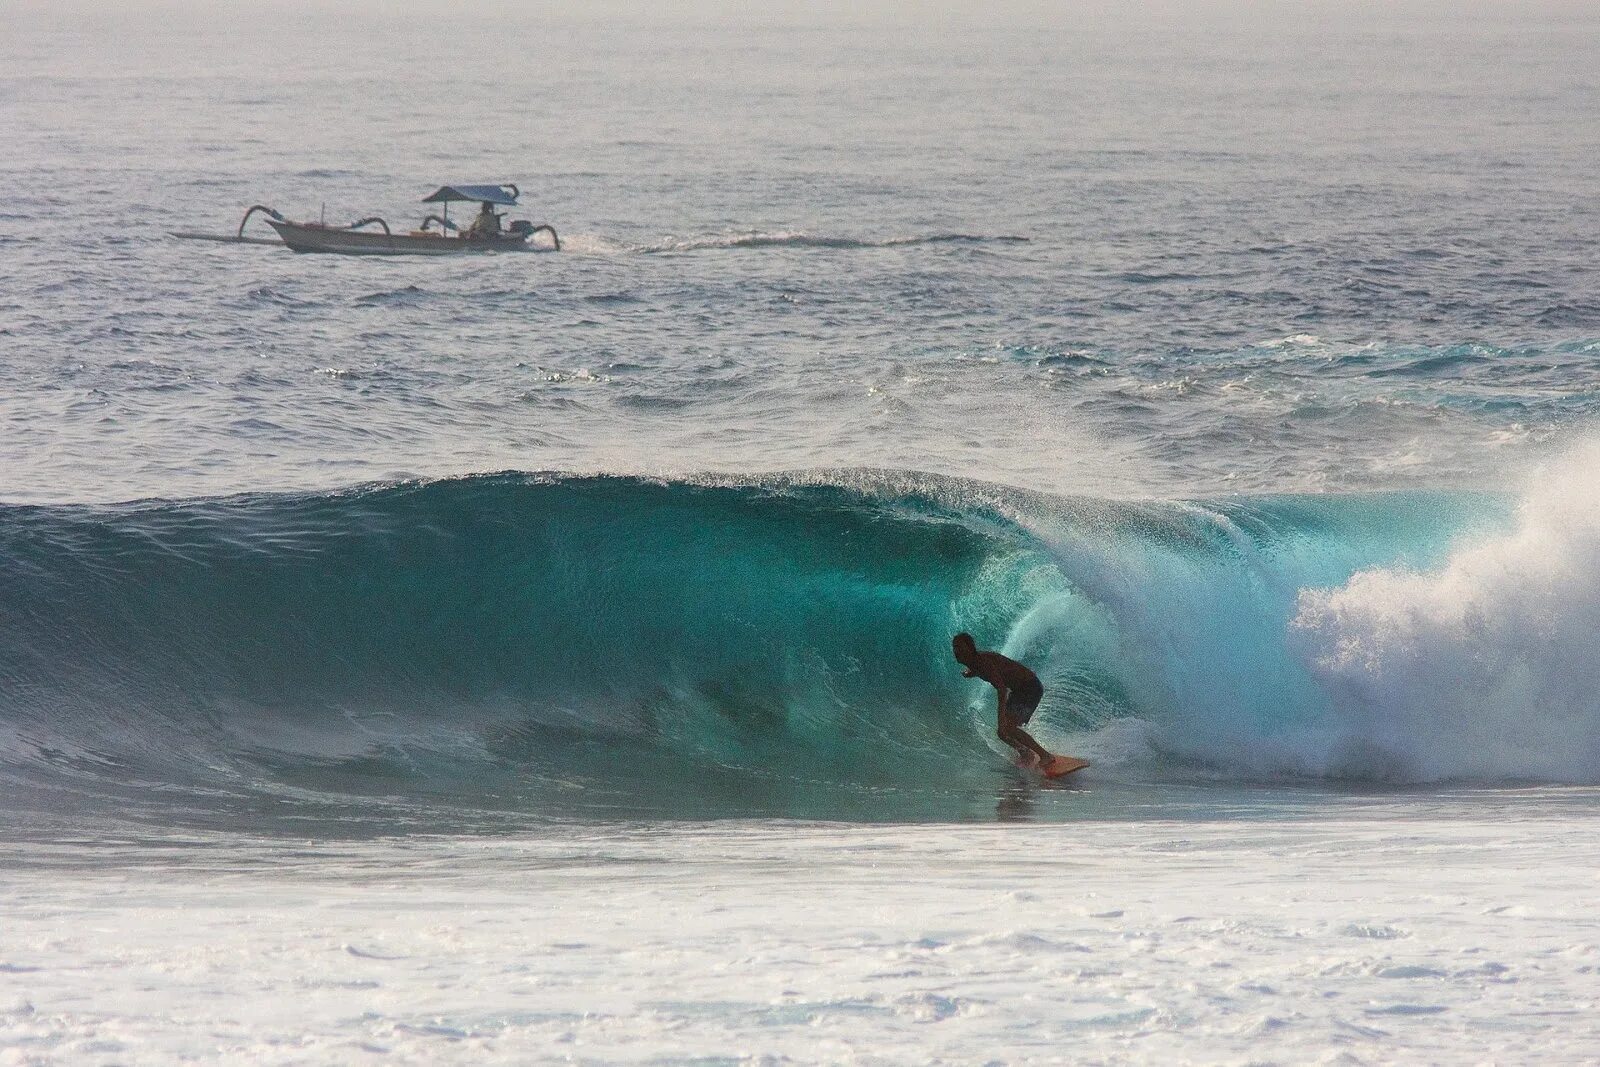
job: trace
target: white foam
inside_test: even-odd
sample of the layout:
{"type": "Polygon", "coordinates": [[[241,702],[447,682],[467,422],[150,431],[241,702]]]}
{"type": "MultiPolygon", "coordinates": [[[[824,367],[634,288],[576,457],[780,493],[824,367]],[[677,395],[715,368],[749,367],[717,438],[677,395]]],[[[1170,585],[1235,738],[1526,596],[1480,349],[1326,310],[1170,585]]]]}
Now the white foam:
{"type": "Polygon", "coordinates": [[[101,843],[52,849],[61,866],[43,865],[35,842],[0,842],[0,892],[8,904],[0,950],[0,1063],[365,1062],[379,1053],[402,1063],[655,1062],[1059,1062],[1063,1049],[1088,1062],[1327,1062],[1336,1049],[1357,1053],[1357,1062],[1595,1062],[1600,1032],[1581,1024],[1600,958],[1592,855],[1570,847],[1596,832],[1596,811],[1554,803],[1506,828],[1493,805],[1467,804],[1443,813],[1389,811],[1366,818],[988,826],[855,827],[790,824],[565,828],[549,835],[330,842],[211,842],[208,848],[123,848],[111,863],[101,843]],[[1418,893],[1418,856],[1428,856],[1427,892],[1418,893]]]}
{"type": "Polygon", "coordinates": [[[573,233],[562,237],[562,252],[584,255],[609,256],[621,255],[636,251],[635,247],[598,234],[588,233],[573,233]]]}
{"type": "Polygon", "coordinates": [[[1316,345],[1321,343],[1321,338],[1315,335],[1302,333],[1262,342],[1258,347],[1267,349],[1289,347],[1304,347],[1316,345]]]}
{"type": "Polygon", "coordinates": [[[1464,546],[1437,571],[1419,572],[1399,567],[1364,570],[1339,588],[1304,590],[1292,626],[1304,655],[1329,695],[1337,726],[1324,762],[1383,757],[1400,776],[1428,780],[1454,777],[1525,778],[1573,782],[1600,782],[1600,446],[1591,443],[1540,474],[1521,503],[1515,530],[1464,546]]]}

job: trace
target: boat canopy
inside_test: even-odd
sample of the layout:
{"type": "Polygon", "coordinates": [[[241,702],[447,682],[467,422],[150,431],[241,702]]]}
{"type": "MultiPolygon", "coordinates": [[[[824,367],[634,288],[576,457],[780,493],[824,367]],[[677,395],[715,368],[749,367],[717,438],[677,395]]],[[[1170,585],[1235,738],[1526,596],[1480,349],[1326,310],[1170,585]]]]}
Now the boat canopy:
{"type": "Polygon", "coordinates": [[[449,185],[441,187],[435,192],[423,199],[422,203],[469,202],[484,202],[505,206],[516,206],[518,191],[515,185],[449,185]]]}

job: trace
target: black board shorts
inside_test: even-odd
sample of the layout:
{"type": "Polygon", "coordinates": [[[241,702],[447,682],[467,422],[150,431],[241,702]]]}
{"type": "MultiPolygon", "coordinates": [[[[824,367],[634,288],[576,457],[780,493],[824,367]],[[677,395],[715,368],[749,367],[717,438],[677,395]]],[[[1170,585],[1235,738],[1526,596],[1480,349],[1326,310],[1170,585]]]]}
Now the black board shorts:
{"type": "Polygon", "coordinates": [[[1010,691],[1006,703],[1007,711],[1016,718],[1019,725],[1027,724],[1036,710],[1044,694],[1043,686],[1036,681],[1032,685],[1019,687],[1010,691]]]}

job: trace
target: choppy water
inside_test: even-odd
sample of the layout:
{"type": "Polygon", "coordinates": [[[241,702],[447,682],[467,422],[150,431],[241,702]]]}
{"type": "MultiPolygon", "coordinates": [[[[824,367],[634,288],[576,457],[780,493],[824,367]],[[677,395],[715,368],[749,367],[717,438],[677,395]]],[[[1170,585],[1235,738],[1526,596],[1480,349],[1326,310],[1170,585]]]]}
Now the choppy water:
{"type": "Polygon", "coordinates": [[[369,479],[507,469],[681,472],[870,465],[1117,496],[1478,486],[1592,415],[1598,322],[1595,22],[1579,8],[1516,15],[1493,7],[1454,21],[1422,9],[1279,12],[945,10],[924,16],[822,9],[468,12],[432,25],[424,15],[289,7],[162,20],[114,10],[24,8],[0,46],[9,195],[0,228],[1,447],[7,500],[107,500],[276,488],[334,488],[369,479]],[[247,205],[265,201],[296,217],[416,219],[437,182],[517,180],[532,218],[556,225],[569,253],[479,260],[374,262],[171,241],[167,229],[231,232],[247,205]]]}

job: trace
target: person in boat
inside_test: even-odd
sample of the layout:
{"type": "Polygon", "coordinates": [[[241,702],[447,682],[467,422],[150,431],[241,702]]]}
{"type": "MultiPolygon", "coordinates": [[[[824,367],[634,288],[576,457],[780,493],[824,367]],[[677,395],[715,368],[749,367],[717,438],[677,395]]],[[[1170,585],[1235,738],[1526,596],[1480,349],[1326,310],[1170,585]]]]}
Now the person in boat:
{"type": "Polygon", "coordinates": [[[959,633],[952,638],[953,658],[966,669],[963,677],[979,677],[996,688],[998,704],[998,738],[1017,751],[1024,766],[1050,767],[1056,758],[1021,727],[1029,721],[1043,697],[1044,689],[1036,674],[1024,665],[997,652],[979,650],[971,634],[959,633]]]}
{"type": "Polygon", "coordinates": [[[501,236],[501,216],[494,211],[491,203],[486,201],[481,203],[481,209],[466,231],[466,237],[473,239],[489,239],[501,236]]]}

